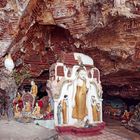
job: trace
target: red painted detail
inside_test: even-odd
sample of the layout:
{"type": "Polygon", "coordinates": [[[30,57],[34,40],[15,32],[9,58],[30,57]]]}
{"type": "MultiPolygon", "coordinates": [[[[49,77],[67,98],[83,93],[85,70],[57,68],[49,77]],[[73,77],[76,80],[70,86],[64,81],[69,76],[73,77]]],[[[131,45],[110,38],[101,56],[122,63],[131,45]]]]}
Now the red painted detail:
{"type": "Polygon", "coordinates": [[[90,128],[88,128],[80,127],[80,128],[73,126],[56,126],[56,131],[61,134],[68,134],[75,135],[80,137],[85,136],[90,136],[97,135],[101,134],[101,130],[103,130],[105,126],[105,123],[103,122],[98,124],[96,125],[98,126],[94,126],[90,128]]]}
{"type": "Polygon", "coordinates": [[[43,103],[40,99],[38,102],[39,107],[42,108],[43,107],[43,103]]]}
{"type": "Polygon", "coordinates": [[[64,70],[63,66],[57,66],[57,76],[64,76],[64,70]]]}
{"type": "Polygon", "coordinates": [[[62,53],[61,57],[63,57],[61,59],[63,63],[69,65],[74,65],[79,63],[77,62],[79,61],[75,60],[74,55],[73,53],[62,53]]]}

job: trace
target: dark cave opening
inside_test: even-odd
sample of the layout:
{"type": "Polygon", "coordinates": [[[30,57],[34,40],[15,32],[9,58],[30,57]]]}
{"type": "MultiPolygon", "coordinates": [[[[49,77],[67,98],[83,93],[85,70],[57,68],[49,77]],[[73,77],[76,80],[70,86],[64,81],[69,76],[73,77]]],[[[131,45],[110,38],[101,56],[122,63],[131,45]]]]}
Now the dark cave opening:
{"type": "MultiPolygon", "coordinates": [[[[104,91],[103,96],[103,114],[105,121],[108,118],[118,120],[121,122],[124,118],[123,117],[125,113],[125,109],[129,114],[129,120],[132,117],[140,101],[140,99],[134,98],[136,97],[132,98],[134,97],[129,97],[128,95],[122,96],[123,92],[122,94],[122,89],[124,89],[124,87],[122,88],[121,86],[120,88],[117,86],[103,86],[104,91]]],[[[127,89],[129,91],[126,87],[125,89],[127,89]]]]}

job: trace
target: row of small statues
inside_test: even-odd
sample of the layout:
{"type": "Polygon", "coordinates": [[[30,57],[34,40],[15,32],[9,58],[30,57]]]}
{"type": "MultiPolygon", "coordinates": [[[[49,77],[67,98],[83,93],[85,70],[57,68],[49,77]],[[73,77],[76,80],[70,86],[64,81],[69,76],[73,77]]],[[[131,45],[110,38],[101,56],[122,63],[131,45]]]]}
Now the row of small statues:
{"type": "Polygon", "coordinates": [[[17,119],[18,118],[24,117],[23,116],[35,118],[42,118],[43,116],[40,112],[40,108],[37,102],[36,105],[34,109],[32,110],[34,111],[31,111],[32,109],[30,102],[26,102],[26,103],[23,109],[21,110],[18,105],[19,104],[16,105],[14,113],[14,117],[17,119]]]}
{"type": "Polygon", "coordinates": [[[42,104],[42,101],[40,105],[40,100],[37,101],[37,98],[38,88],[34,81],[31,81],[31,88],[30,92],[27,92],[27,94],[24,90],[22,97],[20,93],[17,93],[17,95],[13,102],[14,106],[14,116],[17,120],[17,118],[25,117],[29,117],[33,118],[40,119],[44,117],[44,114],[48,114],[52,111],[50,103],[48,101],[48,105],[46,107],[45,112],[41,111],[41,107],[43,103],[42,104]],[[24,97],[25,93],[26,94],[30,99],[23,99],[27,97],[24,97]]]}
{"type": "Polygon", "coordinates": [[[131,130],[132,131],[136,132],[140,134],[140,104],[139,102],[136,106],[132,106],[130,110],[129,111],[125,110],[121,118],[122,118],[122,122],[121,120],[122,123],[126,128],[131,130]]]}
{"type": "Polygon", "coordinates": [[[104,113],[105,116],[107,117],[107,116],[112,118],[112,116],[114,120],[115,119],[121,120],[122,125],[123,125],[127,128],[134,131],[139,133],[140,135],[140,103],[139,103],[135,106],[133,105],[129,107],[129,110],[126,109],[128,107],[126,107],[124,111],[123,111],[120,109],[114,109],[114,110],[118,111],[113,113],[112,115],[111,112],[112,114],[111,110],[106,110],[104,113]]]}
{"type": "MultiPolygon", "coordinates": [[[[68,100],[68,96],[66,95],[64,95],[64,99],[60,101],[57,107],[57,117],[59,126],[61,124],[67,124],[68,122],[68,106],[69,108],[68,100]],[[61,115],[62,113],[62,117],[61,119],[61,115]]],[[[99,121],[100,121],[100,113],[101,109],[100,107],[100,103],[97,103],[96,98],[95,100],[95,96],[92,96],[91,99],[92,114],[93,120],[94,122],[99,121]]],[[[81,125],[82,125],[84,117],[88,114],[87,113],[87,108],[86,110],[85,108],[86,112],[84,110],[84,108],[78,107],[80,108],[76,108],[75,109],[76,105],[73,109],[72,117],[78,120],[81,125]]],[[[84,107],[86,108],[86,106],[84,107]]]]}
{"type": "Polygon", "coordinates": [[[36,101],[35,106],[33,105],[35,104],[29,101],[26,101],[25,104],[21,97],[22,96],[18,95],[18,101],[17,99],[14,103],[14,116],[17,120],[17,118],[25,117],[29,117],[37,119],[40,119],[44,117],[44,116],[47,117],[46,115],[48,115],[52,112],[52,108],[50,103],[48,102],[45,110],[43,111],[42,112],[41,107],[43,103],[42,104],[42,101],[40,105],[40,100],[36,101]]]}

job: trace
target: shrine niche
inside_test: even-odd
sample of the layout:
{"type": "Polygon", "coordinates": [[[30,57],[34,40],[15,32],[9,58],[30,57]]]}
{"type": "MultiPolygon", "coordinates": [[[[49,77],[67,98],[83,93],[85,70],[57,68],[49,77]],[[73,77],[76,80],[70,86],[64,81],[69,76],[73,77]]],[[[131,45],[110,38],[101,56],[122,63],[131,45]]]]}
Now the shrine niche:
{"type": "Polygon", "coordinates": [[[61,56],[61,61],[54,64],[50,67],[50,75],[49,80],[50,86],[50,90],[52,94],[54,101],[54,117],[55,125],[57,126],[61,126],[61,127],[65,126],[86,127],[91,127],[95,125],[101,124],[103,123],[102,116],[102,92],[103,94],[100,78],[100,72],[94,65],[93,59],[88,56],[81,53],[62,53],[61,56]]]}

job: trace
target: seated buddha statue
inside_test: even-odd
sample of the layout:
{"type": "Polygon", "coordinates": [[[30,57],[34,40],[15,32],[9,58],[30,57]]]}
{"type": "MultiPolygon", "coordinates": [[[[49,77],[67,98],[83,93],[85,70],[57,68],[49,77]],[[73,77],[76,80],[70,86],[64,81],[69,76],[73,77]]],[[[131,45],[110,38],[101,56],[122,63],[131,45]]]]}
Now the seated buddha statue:
{"type": "Polygon", "coordinates": [[[15,109],[14,114],[14,118],[20,118],[21,116],[20,107],[19,109],[18,105],[17,103],[15,109]]]}
{"type": "Polygon", "coordinates": [[[40,110],[41,110],[39,105],[38,104],[37,102],[36,105],[32,113],[33,117],[38,118],[39,117],[40,118],[42,116],[40,112],[40,110]]]}
{"type": "Polygon", "coordinates": [[[51,104],[49,101],[46,111],[48,112],[46,113],[50,113],[52,111],[51,104]]]}
{"type": "Polygon", "coordinates": [[[24,109],[25,112],[31,112],[31,106],[30,102],[26,102],[24,109]]]}

